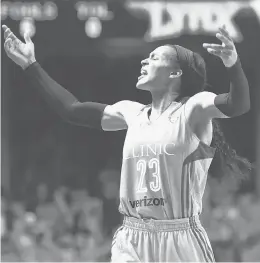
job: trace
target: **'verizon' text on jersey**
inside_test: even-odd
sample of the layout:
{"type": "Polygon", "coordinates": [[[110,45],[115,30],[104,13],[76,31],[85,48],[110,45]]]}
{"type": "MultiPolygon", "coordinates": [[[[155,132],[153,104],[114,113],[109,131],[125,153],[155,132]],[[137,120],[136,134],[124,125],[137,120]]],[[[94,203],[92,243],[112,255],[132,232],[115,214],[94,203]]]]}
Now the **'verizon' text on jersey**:
{"type": "Polygon", "coordinates": [[[185,100],[181,103],[174,103],[156,120],[151,122],[148,117],[149,106],[144,107],[134,119],[128,121],[128,129],[124,145],[120,193],[120,212],[125,215],[139,218],[170,219],[184,218],[193,216],[201,213],[202,205],[202,198],[205,188],[208,170],[214,155],[214,149],[201,142],[191,130],[185,116],[185,100]]]}

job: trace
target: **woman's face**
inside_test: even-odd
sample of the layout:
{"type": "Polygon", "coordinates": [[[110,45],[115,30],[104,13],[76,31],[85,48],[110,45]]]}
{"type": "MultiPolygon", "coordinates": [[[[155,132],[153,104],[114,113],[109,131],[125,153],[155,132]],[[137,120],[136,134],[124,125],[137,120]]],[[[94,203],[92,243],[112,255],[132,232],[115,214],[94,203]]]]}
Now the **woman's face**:
{"type": "Polygon", "coordinates": [[[151,53],[150,53],[149,57],[141,62],[142,67],[141,68],[141,74],[138,79],[136,86],[138,89],[152,91],[159,91],[164,89],[168,87],[173,80],[174,79],[170,77],[177,72],[179,67],[178,67],[176,51],[172,47],[166,46],[161,46],[157,48],[151,53]]]}

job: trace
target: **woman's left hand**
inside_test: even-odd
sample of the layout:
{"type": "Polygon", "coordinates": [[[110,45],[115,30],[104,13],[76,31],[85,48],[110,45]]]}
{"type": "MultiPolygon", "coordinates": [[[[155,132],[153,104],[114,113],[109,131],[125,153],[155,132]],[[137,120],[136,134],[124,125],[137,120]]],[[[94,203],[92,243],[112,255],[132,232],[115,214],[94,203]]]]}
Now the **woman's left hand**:
{"type": "Polygon", "coordinates": [[[219,28],[219,32],[215,35],[222,43],[222,45],[216,44],[212,44],[204,43],[203,46],[210,53],[221,58],[223,62],[226,67],[232,67],[236,62],[238,58],[238,54],[237,53],[236,48],[232,39],[227,31],[224,26],[221,28],[219,28]]]}

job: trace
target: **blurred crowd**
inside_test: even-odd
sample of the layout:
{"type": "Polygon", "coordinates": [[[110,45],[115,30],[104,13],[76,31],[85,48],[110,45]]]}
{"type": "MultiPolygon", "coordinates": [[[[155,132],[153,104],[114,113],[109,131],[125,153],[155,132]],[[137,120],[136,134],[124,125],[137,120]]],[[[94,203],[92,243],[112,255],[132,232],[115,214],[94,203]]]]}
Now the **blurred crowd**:
{"type": "Polygon", "coordinates": [[[102,189],[102,197],[99,198],[90,196],[87,189],[72,190],[68,187],[62,186],[56,189],[51,193],[46,183],[39,183],[33,200],[12,200],[4,195],[5,191],[2,191],[1,206],[1,235],[2,245],[1,260],[5,262],[18,261],[33,262],[31,261],[48,262],[82,262],[109,261],[110,257],[111,243],[113,235],[121,220],[121,217],[117,211],[119,193],[118,180],[107,182],[107,179],[101,176],[101,188],[104,184],[106,187],[102,189]]]}
{"type": "MultiPolygon", "coordinates": [[[[44,183],[38,183],[33,203],[28,210],[28,200],[13,200],[2,191],[1,206],[1,233],[2,245],[1,260],[5,262],[18,261],[60,262],[103,261],[110,261],[111,242],[116,228],[120,225],[122,218],[118,211],[119,179],[119,171],[105,171],[99,178],[102,196],[98,197],[90,196],[88,189],[73,190],[68,187],[61,186],[51,192],[48,185],[44,183]],[[117,176],[106,176],[114,172],[117,176]]],[[[213,178],[209,178],[204,196],[201,220],[210,238],[217,262],[223,261],[227,262],[234,261],[260,261],[260,199],[257,194],[252,191],[241,192],[231,179],[218,180],[213,178]]]]}
{"type": "Polygon", "coordinates": [[[260,201],[259,194],[250,187],[246,190],[242,191],[238,184],[235,183],[233,178],[229,177],[226,177],[221,180],[209,178],[203,200],[203,212],[201,216],[201,221],[207,232],[213,248],[215,256],[217,262],[260,262],[260,201]]]}

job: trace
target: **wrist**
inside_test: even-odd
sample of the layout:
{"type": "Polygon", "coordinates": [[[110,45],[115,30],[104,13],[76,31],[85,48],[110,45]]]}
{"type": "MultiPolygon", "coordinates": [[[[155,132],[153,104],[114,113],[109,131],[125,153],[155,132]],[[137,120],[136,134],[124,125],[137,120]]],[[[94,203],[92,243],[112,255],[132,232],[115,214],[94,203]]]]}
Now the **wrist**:
{"type": "Polygon", "coordinates": [[[233,79],[235,76],[235,78],[240,74],[242,73],[240,72],[244,72],[243,71],[240,59],[239,60],[239,56],[235,64],[231,67],[227,68],[228,76],[229,74],[230,79],[233,79]]]}
{"type": "Polygon", "coordinates": [[[228,71],[231,71],[239,67],[241,67],[241,63],[239,58],[238,56],[236,61],[232,66],[228,67],[227,68],[228,71]]]}
{"type": "Polygon", "coordinates": [[[237,55],[233,60],[233,61],[228,62],[224,63],[226,68],[229,69],[236,65],[239,59],[239,58],[237,55]]]}
{"type": "Polygon", "coordinates": [[[25,64],[21,66],[23,70],[25,70],[32,64],[36,62],[36,61],[35,57],[29,59],[28,60],[25,64]]]}

